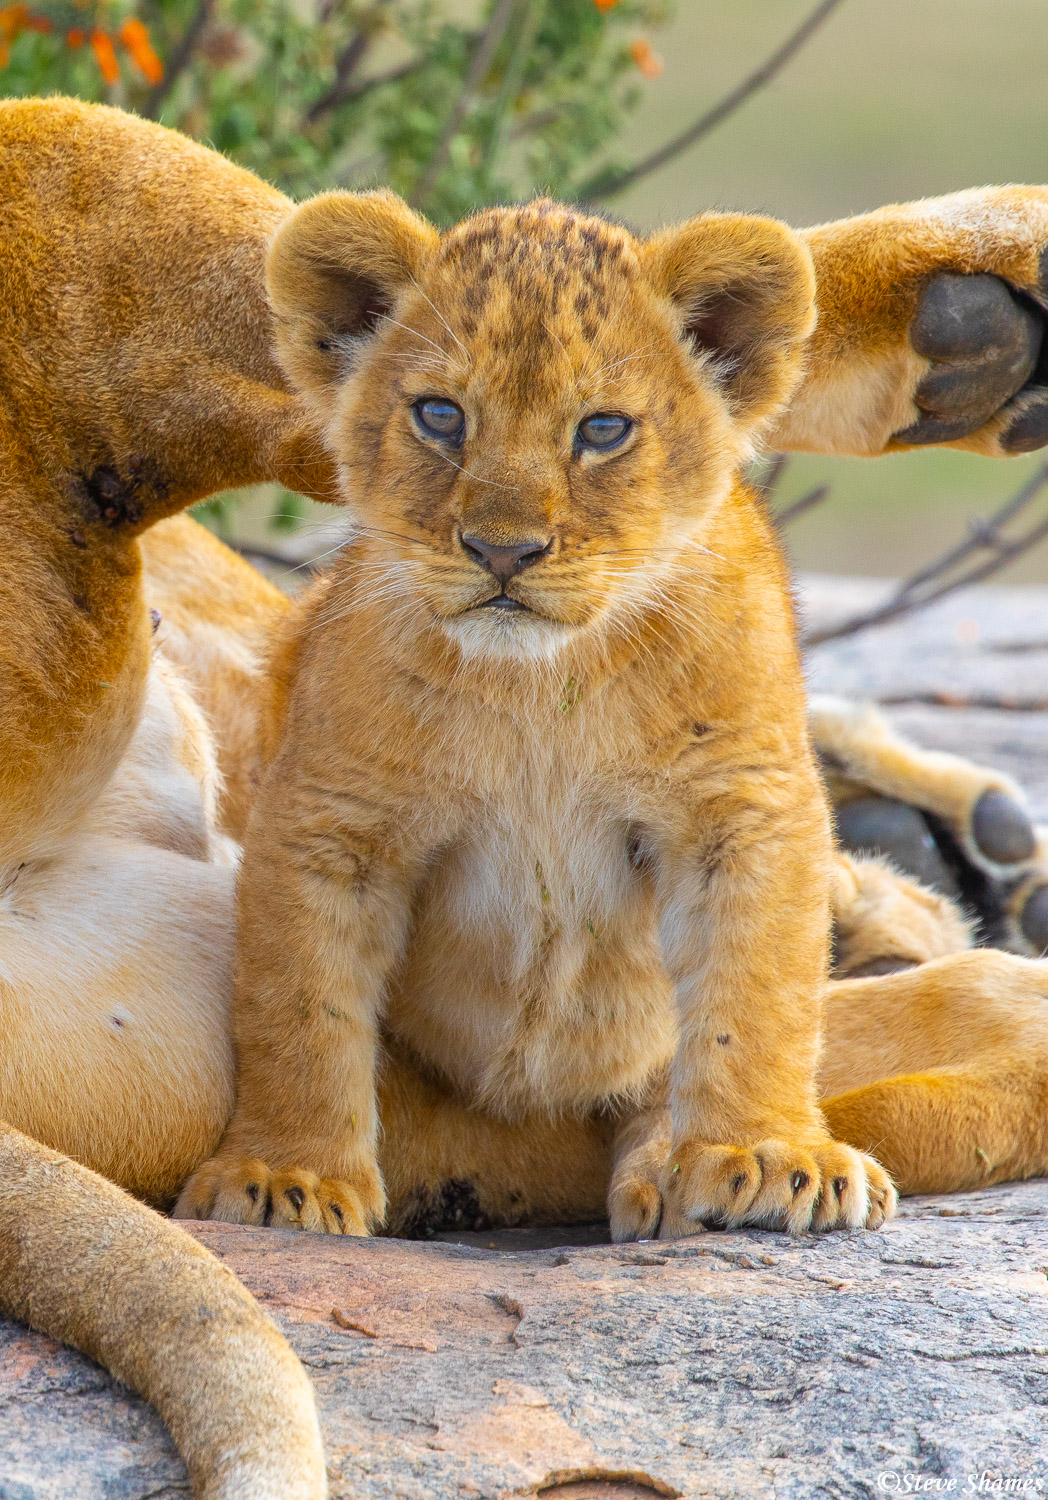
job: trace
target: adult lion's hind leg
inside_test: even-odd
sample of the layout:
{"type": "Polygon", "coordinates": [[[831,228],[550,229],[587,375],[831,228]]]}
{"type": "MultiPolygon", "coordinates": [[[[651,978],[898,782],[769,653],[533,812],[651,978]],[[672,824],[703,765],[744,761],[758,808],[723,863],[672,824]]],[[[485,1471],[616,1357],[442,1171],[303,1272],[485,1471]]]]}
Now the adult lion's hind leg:
{"type": "Polygon", "coordinates": [[[1048,1173],[1048,964],[985,949],[959,953],[894,975],[830,983],[827,995],[824,1056],[820,1078],[823,1111],[835,1136],[881,1160],[903,1194],[952,1192],[1048,1173]]]}
{"type": "Polygon", "coordinates": [[[971,862],[991,876],[1012,877],[1026,869],[1036,854],[1036,833],[1021,790],[1010,777],[952,754],[921,749],[894,730],[875,706],[814,694],[809,701],[809,725],[839,815],[860,798],[871,793],[918,808],[942,820],[971,862]]]}
{"type": "MultiPolygon", "coordinates": [[[[890,858],[895,869],[950,898],[961,901],[978,916],[982,941],[1034,956],[1048,950],[1048,834],[1034,826],[1020,788],[1010,777],[956,755],[923,749],[896,732],[875,706],[816,694],[809,702],[809,723],[834,807],[838,840],[847,853],[890,858]]],[[[921,961],[966,945],[954,943],[914,955],[921,961]]],[[[844,965],[844,973],[856,973],[854,965],[844,965]]]]}

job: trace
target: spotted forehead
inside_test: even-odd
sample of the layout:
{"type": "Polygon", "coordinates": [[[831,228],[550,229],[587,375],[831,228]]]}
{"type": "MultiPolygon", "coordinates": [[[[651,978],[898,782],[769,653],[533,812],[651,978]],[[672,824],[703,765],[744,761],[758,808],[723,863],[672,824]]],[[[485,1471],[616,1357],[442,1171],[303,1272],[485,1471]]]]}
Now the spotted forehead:
{"type": "Polygon", "coordinates": [[[517,349],[531,337],[541,337],[554,325],[571,324],[586,342],[597,338],[626,286],[639,279],[639,263],[630,235],[618,226],[545,200],[517,208],[485,210],[444,235],[435,267],[444,305],[455,312],[462,335],[496,345],[512,343],[517,349]]]}

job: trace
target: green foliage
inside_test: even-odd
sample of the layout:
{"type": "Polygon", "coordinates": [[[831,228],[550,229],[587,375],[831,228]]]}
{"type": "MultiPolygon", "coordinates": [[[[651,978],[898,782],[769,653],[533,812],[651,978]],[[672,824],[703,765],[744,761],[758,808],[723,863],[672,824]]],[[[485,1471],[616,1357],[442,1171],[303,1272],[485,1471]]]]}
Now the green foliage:
{"type": "Polygon", "coordinates": [[[563,197],[613,146],[646,85],[632,49],[668,18],[669,0],[322,0],[39,0],[0,9],[0,25],[10,38],[9,61],[0,71],[0,94],[64,92],[124,105],[183,129],[297,196],[334,186],[353,188],[386,182],[442,224],[488,202],[519,199],[544,190],[563,197]],[[130,17],[142,22],[166,72],[159,84],[148,81],[120,32],[130,17]],[[121,76],[107,84],[91,41],[98,34],[111,39],[121,76]]]}
{"type": "MultiPolygon", "coordinates": [[[[670,0],[219,0],[35,0],[0,8],[0,95],[65,94],[121,105],[186,131],[299,198],[325,188],[389,184],[439,223],[448,223],[487,203],[519,200],[544,191],[564,198],[613,148],[656,65],[648,34],[669,18],[670,0]]],[[[201,519],[226,537],[235,531],[239,497],[220,494],[196,508],[201,519]]],[[[294,530],[305,512],[302,499],[274,487],[269,529],[294,530]]]]}

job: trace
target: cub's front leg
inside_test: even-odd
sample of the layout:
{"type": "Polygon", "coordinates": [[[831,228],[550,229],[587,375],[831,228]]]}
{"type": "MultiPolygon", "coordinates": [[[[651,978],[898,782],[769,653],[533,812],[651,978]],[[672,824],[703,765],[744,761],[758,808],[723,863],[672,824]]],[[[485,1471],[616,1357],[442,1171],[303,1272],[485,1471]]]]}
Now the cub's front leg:
{"type": "Polygon", "coordinates": [[[815,1079],[827,958],[830,841],[826,808],[805,750],[798,750],[799,766],[706,764],[702,777],[675,786],[654,834],[659,868],[662,947],[679,996],[680,1040],[670,1073],[670,1149],[661,1173],[661,1238],[690,1233],[703,1223],[780,1227],[795,1233],[878,1225],[894,1210],[895,1192],[886,1173],[872,1158],[833,1140],[818,1104],[815,1079]]]}
{"type": "Polygon", "coordinates": [[[238,972],[233,1025],[237,1058],[236,1109],[215,1157],[199,1168],[184,1188],[175,1215],[363,1236],[378,1226],[385,1215],[385,1191],[376,1159],[377,1117],[375,1089],[377,1034],[388,974],[405,937],[414,870],[402,810],[370,784],[330,786],[305,755],[284,753],[268,776],[249,826],[239,897],[238,972]]]}

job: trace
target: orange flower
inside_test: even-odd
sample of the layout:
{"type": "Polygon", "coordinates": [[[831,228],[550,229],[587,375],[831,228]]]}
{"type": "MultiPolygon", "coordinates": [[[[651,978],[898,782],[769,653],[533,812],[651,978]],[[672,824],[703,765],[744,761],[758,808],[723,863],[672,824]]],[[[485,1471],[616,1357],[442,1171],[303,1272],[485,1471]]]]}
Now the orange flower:
{"type": "Polygon", "coordinates": [[[104,81],[109,85],[113,85],[119,80],[120,74],[118,61],[112,41],[108,34],[99,30],[93,30],[90,36],[90,43],[104,81]]]}
{"type": "Polygon", "coordinates": [[[28,23],[29,19],[28,7],[24,4],[11,4],[0,9],[0,37],[6,42],[15,39],[28,23]]]}
{"type": "Polygon", "coordinates": [[[78,28],[73,28],[67,32],[66,39],[67,45],[73,50],[77,50],[83,46],[85,39],[85,34],[83,30],[78,28]]]}
{"type": "Polygon", "coordinates": [[[662,57],[654,51],[648,39],[638,39],[632,43],[630,50],[634,61],[642,75],[647,79],[654,80],[661,76],[664,68],[664,63],[662,57]]]}
{"type": "Polygon", "coordinates": [[[620,0],[592,0],[597,9],[601,11],[607,11],[613,8],[620,0]]]}
{"type": "Polygon", "coordinates": [[[123,23],[119,33],[120,38],[138,68],[151,84],[157,84],[163,77],[163,66],[151,43],[148,31],[145,25],[137,18],[130,18],[123,23]]]}

